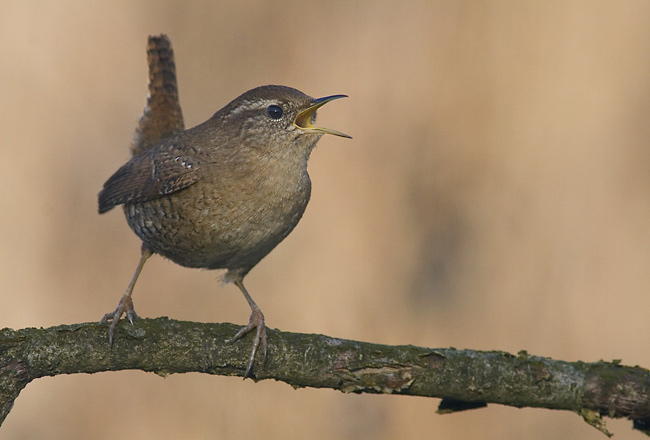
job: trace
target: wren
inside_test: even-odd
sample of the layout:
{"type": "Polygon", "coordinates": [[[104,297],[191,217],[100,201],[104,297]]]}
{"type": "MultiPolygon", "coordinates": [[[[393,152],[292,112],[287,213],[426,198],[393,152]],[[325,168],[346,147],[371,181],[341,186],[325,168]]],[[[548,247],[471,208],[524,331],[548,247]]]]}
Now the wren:
{"type": "Polygon", "coordinates": [[[257,349],[261,347],[264,361],[267,354],[267,339],[264,315],[243,284],[244,278],[254,266],[283,240],[297,225],[310,199],[311,183],[307,170],[309,156],[322,134],[351,137],[338,131],[314,126],[317,108],[346,95],[334,95],[315,99],[293,88],[282,86],[262,86],[246,92],[225,106],[204,123],[168,138],[136,154],[107,180],[99,195],[99,214],[122,204],[129,226],[142,241],[142,254],[134,275],[115,311],[104,315],[102,322],[112,321],[109,328],[109,341],[112,345],[116,325],[125,313],[131,324],[136,317],[131,297],[134,286],[146,260],[156,253],[184,267],[227,270],[223,281],[234,283],[242,292],[252,310],[249,322],[234,335],[233,342],[254,330],[255,334],[244,377],[250,376],[257,349]]]}

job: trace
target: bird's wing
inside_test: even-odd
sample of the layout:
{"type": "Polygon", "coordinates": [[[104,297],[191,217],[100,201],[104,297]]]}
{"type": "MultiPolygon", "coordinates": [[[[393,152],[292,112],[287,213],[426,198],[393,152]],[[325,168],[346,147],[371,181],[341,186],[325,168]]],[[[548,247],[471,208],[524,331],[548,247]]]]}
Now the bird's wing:
{"type": "Polygon", "coordinates": [[[99,213],[103,213],[118,205],[123,204],[143,202],[155,199],[178,191],[188,187],[197,182],[200,177],[200,163],[171,146],[171,148],[147,150],[135,156],[128,162],[116,171],[106,182],[98,197],[99,201],[99,213]]]}

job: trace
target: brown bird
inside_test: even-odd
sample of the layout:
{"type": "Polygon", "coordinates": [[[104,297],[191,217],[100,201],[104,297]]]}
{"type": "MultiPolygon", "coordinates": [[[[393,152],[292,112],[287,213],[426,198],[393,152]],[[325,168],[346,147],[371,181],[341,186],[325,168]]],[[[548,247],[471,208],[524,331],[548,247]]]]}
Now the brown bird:
{"type": "Polygon", "coordinates": [[[257,349],[261,345],[264,360],[268,351],[264,315],[244,287],[243,280],[247,273],[294,229],[303,214],[310,198],[311,186],[307,165],[311,152],[323,134],[351,137],[338,131],[314,126],[317,108],[346,95],[336,95],[314,99],[295,89],[283,86],[263,86],[248,91],[225,106],[204,123],[169,138],[137,154],[110,177],[99,194],[99,214],[122,204],[129,225],[142,241],[142,255],[134,275],[115,311],[104,316],[101,322],[112,321],[108,331],[111,345],[118,320],[125,314],[132,324],[136,316],[131,297],[134,285],[146,260],[155,252],[185,267],[227,270],[223,281],[234,283],[242,292],[252,310],[249,323],[232,338],[233,342],[255,329],[254,341],[244,377],[250,375],[257,349]]]}

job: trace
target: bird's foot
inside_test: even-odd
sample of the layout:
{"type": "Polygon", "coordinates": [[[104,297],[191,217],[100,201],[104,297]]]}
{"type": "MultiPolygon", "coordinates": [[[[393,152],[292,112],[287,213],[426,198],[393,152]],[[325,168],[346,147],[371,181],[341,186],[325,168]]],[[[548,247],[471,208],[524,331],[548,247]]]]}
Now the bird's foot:
{"type": "Polygon", "coordinates": [[[240,329],[237,333],[231,340],[231,342],[235,342],[242,338],[245,335],[253,330],[256,330],[251,352],[248,362],[244,378],[249,377],[251,372],[257,348],[261,346],[263,356],[262,365],[265,363],[267,355],[267,336],[265,322],[263,312],[258,308],[256,308],[252,311],[248,325],[240,329]]]}
{"type": "Polygon", "coordinates": [[[134,320],[137,319],[137,315],[134,309],[133,301],[130,295],[125,294],[121,298],[117,308],[112,312],[105,314],[100,321],[100,324],[105,324],[109,321],[111,321],[108,334],[109,340],[109,345],[112,346],[115,329],[119,321],[125,313],[130,323],[133,325],[134,320]]]}

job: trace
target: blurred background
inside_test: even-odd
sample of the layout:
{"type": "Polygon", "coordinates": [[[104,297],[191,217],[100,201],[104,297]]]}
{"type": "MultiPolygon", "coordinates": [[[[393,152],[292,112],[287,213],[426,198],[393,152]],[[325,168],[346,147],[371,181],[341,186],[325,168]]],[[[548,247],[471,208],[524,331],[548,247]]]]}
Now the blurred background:
{"type": "MultiPolygon", "coordinates": [[[[0,326],[18,328],[95,321],[116,306],[137,265],[140,244],[118,209],[99,217],[96,196],[104,181],[129,158],[128,147],[147,94],[146,38],[151,34],[168,33],[175,48],[181,100],[187,127],[200,123],[242,92],[263,84],[288,84],[315,97],[344,92],[351,97],[321,109],[318,123],[353,135],[353,141],[325,136],[311,156],[312,200],[298,228],[250,273],[246,284],[272,328],[390,344],[518,351],[572,361],[622,360],[624,364],[650,367],[650,71],[650,3],[643,1],[608,2],[344,1],[183,1],[45,2],[4,0],[0,20],[0,280],[0,326]]],[[[135,371],[45,378],[25,388],[0,432],[0,439],[159,439],[164,438],[373,439],[512,439],[603,438],[573,413],[537,409],[489,408],[444,416],[434,414],[440,400],[380,395],[345,395],[331,390],[293,389],[286,384],[193,374],[166,377],[135,371]]],[[[250,310],[237,288],[218,284],[219,273],[183,268],[156,256],[148,262],[133,295],[140,316],[246,324],[250,310]]],[[[618,440],[643,438],[626,421],[606,421],[618,440]]]]}

